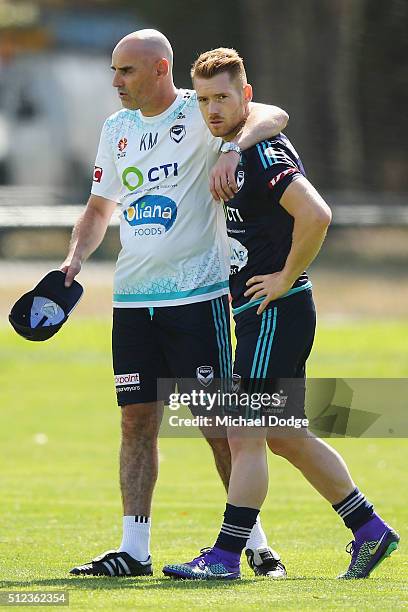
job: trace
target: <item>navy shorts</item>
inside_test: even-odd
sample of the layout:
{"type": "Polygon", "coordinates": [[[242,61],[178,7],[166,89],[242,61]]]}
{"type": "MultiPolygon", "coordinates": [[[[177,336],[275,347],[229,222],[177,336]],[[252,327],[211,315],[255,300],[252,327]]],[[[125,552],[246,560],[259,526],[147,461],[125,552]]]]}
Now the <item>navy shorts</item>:
{"type": "Polygon", "coordinates": [[[166,400],[177,382],[179,393],[190,392],[193,380],[198,387],[207,389],[213,380],[230,378],[232,370],[229,309],[228,296],[223,296],[212,300],[179,306],[151,308],[115,308],[113,312],[112,347],[113,363],[117,401],[120,406],[162,400],[166,400]]]}
{"type": "Polygon", "coordinates": [[[297,416],[304,416],[305,382],[305,365],[312,348],[315,333],[316,319],[315,309],[311,289],[306,289],[293,295],[271,302],[261,315],[257,315],[257,306],[248,308],[235,315],[235,333],[237,342],[234,366],[234,383],[247,393],[281,393],[288,401],[286,405],[287,410],[292,409],[297,416]]]}

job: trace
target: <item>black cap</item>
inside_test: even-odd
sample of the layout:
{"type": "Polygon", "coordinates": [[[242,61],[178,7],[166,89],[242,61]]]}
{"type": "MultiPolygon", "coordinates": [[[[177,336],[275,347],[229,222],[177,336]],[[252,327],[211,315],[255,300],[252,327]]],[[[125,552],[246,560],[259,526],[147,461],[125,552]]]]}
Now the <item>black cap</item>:
{"type": "Polygon", "coordinates": [[[14,305],[9,315],[9,321],[17,333],[28,340],[35,341],[42,341],[50,338],[58,331],[67,320],[69,315],[78,303],[83,293],[83,288],[75,279],[70,287],[65,287],[65,273],[60,270],[52,270],[29,292],[23,295],[14,305]]]}

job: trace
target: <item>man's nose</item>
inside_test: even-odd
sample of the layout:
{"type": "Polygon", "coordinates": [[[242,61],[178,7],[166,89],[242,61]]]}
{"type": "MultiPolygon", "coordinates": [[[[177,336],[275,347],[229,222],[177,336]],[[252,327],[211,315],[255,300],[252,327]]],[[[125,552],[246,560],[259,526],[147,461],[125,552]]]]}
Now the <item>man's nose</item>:
{"type": "Polygon", "coordinates": [[[120,74],[121,73],[115,72],[112,83],[113,87],[121,87],[123,84],[123,80],[120,74]]]}
{"type": "Polygon", "coordinates": [[[210,101],[208,107],[208,113],[210,117],[213,115],[218,115],[219,113],[219,106],[217,102],[215,101],[210,101]]]}

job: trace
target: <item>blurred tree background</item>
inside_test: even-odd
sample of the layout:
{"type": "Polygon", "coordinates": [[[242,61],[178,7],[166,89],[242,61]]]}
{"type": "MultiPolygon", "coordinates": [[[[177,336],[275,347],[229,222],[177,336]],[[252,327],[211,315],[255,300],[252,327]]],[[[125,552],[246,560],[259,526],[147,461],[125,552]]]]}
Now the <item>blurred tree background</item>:
{"type": "MultiPolygon", "coordinates": [[[[291,122],[287,131],[303,157],[312,179],[323,189],[351,189],[355,190],[408,191],[408,156],[406,143],[408,138],[408,0],[389,0],[385,3],[374,0],[251,0],[197,1],[174,0],[170,2],[137,2],[137,9],[149,25],[163,30],[170,38],[175,49],[177,82],[188,86],[188,71],[193,57],[204,50],[218,46],[234,46],[245,59],[249,81],[254,85],[255,100],[275,103],[290,112],[291,122]]],[[[136,4],[128,1],[129,7],[136,4]]]]}
{"type": "MultiPolygon", "coordinates": [[[[83,204],[88,198],[100,129],[105,118],[121,106],[111,83],[110,54],[117,41],[128,32],[147,27],[157,28],[169,37],[175,52],[175,85],[190,88],[190,66],[200,52],[220,46],[234,46],[243,56],[256,101],[275,103],[290,112],[290,122],[286,131],[302,157],[309,177],[333,208],[333,222],[322,254],[312,268],[321,310],[332,317],[347,312],[362,315],[406,316],[408,300],[406,273],[408,257],[408,69],[408,0],[206,0],[0,0],[0,274],[3,266],[3,278],[20,278],[26,268],[4,268],[5,260],[42,258],[62,262],[72,227],[83,204]]],[[[119,249],[117,228],[112,226],[94,258],[112,260],[119,249]]],[[[4,290],[5,312],[9,305],[8,286],[4,290]]]]}
{"type": "MultiPolygon", "coordinates": [[[[124,33],[144,27],[155,27],[168,36],[174,47],[176,85],[190,87],[189,69],[193,60],[201,51],[219,46],[234,46],[244,58],[256,100],[277,104],[288,111],[291,119],[287,132],[303,159],[310,178],[323,191],[342,191],[391,194],[408,192],[408,157],[406,143],[408,136],[408,0],[284,0],[209,0],[205,3],[197,0],[71,0],[48,0],[22,1],[0,0],[0,56],[2,63],[2,90],[12,87],[14,74],[10,67],[11,59],[38,54],[59,55],[71,53],[99,56],[107,70],[107,84],[110,50],[124,33]],[[24,11],[30,11],[31,19],[24,20],[24,11]]],[[[77,62],[76,74],[86,79],[88,89],[81,96],[82,109],[98,107],[102,96],[93,90],[92,81],[103,68],[94,68],[85,75],[81,63],[77,62]]],[[[93,133],[88,139],[87,160],[92,163],[98,137],[93,133]]],[[[80,176],[78,154],[70,151],[68,165],[80,176]]],[[[25,121],[30,113],[29,101],[25,100],[19,114],[25,121]]],[[[82,191],[71,195],[76,198],[85,195],[85,180],[78,180],[82,191]]],[[[30,79],[44,78],[33,64],[30,79]]],[[[14,182],[6,170],[4,182],[14,182]]],[[[66,118],[59,121],[60,126],[70,121],[66,118]]],[[[72,130],[66,124],[67,138],[72,130]]],[[[72,87],[81,85],[73,80],[72,87]]]]}

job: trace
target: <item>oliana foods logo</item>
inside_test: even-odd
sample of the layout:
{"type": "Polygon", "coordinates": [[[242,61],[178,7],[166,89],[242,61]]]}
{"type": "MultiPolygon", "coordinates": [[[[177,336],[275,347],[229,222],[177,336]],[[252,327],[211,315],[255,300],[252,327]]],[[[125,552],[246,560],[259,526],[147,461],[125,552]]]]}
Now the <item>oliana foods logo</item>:
{"type": "Polygon", "coordinates": [[[133,202],[124,212],[124,218],[130,226],[135,227],[135,236],[158,236],[163,234],[170,230],[174,223],[177,217],[177,206],[175,202],[167,197],[159,195],[146,195],[133,202]]]}

